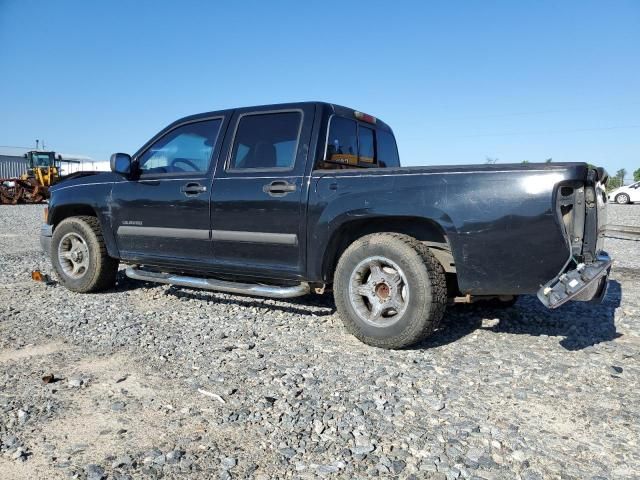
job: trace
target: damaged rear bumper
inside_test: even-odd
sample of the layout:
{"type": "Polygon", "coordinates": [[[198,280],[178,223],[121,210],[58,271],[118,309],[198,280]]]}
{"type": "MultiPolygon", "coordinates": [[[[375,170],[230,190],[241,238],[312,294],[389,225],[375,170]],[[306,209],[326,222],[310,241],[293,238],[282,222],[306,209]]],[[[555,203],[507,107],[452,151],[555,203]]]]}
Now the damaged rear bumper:
{"type": "Polygon", "coordinates": [[[601,252],[595,261],[587,264],[583,263],[578,264],[576,269],[565,271],[541,287],[537,294],[538,298],[547,308],[554,309],[571,300],[580,301],[591,301],[600,302],[604,296],[606,292],[612,260],[606,252],[601,252]]]}

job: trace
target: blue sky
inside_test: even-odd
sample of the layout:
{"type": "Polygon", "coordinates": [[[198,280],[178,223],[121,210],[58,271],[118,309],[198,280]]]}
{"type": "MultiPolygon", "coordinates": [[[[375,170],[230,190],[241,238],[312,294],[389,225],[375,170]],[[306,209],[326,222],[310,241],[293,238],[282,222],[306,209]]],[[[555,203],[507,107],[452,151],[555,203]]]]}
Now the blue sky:
{"type": "Polygon", "coordinates": [[[612,173],[623,167],[630,172],[640,167],[640,1],[444,1],[440,2],[340,1],[245,2],[173,1],[38,1],[0,0],[0,145],[31,146],[38,137],[55,151],[88,155],[101,161],[116,151],[133,152],[163,126],[184,115],[229,107],[302,100],[325,100],[353,107],[382,118],[395,129],[403,165],[471,163],[484,163],[486,157],[498,158],[500,163],[527,161],[586,161],[604,166],[612,173]]]}

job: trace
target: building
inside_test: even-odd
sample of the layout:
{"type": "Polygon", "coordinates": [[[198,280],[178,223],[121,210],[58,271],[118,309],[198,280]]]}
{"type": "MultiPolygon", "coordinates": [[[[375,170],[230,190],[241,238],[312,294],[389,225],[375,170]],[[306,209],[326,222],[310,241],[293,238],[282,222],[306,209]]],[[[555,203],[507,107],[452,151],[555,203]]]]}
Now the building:
{"type": "MultiPolygon", "coordinates": [[[[80,171],[106,171],[110,170],[109,161],[96,161],[88,157],[74,155],[60,154],[55,154],[59,163],[61,176],[68,175],[80,171]]],[[[24,155],[12,155],[0,154],[0,179],[13,178],[19,177],[27,171],[28,167],[28,162],[24,155]]]]}
{"type": "Polygon", "coordinates": [[[14,178],[18,177],[23,174],[27,170],[28,166],[27,160],[24,156],[10,155],[4,155],[0,154],[0,179],[7,178],[14,178]]]}

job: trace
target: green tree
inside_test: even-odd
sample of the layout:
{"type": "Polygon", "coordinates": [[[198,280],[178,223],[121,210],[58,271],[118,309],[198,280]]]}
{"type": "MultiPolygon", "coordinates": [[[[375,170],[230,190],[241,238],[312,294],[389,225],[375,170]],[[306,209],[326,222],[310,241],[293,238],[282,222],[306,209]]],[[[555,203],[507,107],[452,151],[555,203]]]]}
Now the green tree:
{"type": "Polygon", "coordinates": [[[551,158],[547,158],[545,161],[545,163],[552,163],[553,159],[551,158]]]}
{"type": "Polygon", "coordinates": [[[624,179],[627,173],[625,169],[623,168],[616,172],[616,177],[619,178],[620,182],[620,186],[623,186],[624,184],[624,179]]]}
{"type": "Polygon", "coordinates": [[[633,172],[633,175],[634,181],[640,181],[640,167],[633,172]]]}
{"type": "Polygon", "coordinates": [[[487,164],[496,164],[498,162],[498,158],[486,157],[485,162],[487,164]]]}
{"type": "Polygon", "coordinates": [[[528,164],[531,163],[527,160],[524,160],[520,163],[524,164],[528,164]]]}
{"type": "Polygon", "coordinates": [[[606,189],[608,192],[614,190],[622,185],[619,177],[615,176],[616,177],[610,177],[607,183],[606,189]]]}

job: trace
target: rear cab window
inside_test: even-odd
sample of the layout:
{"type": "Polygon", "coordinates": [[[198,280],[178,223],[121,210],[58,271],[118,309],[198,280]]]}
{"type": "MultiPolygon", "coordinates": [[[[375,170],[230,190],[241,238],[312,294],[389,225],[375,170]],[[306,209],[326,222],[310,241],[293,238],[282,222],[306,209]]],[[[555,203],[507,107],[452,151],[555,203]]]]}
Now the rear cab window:
{"type": "Polygon", "coordinates": [[[399,160],[396,143],[392,133],[383,129],[352,119],[334,115],[330,119],[324,156],[318,163],[316,169],[338,169],[384,167],[399,167],[399,160]]]}

